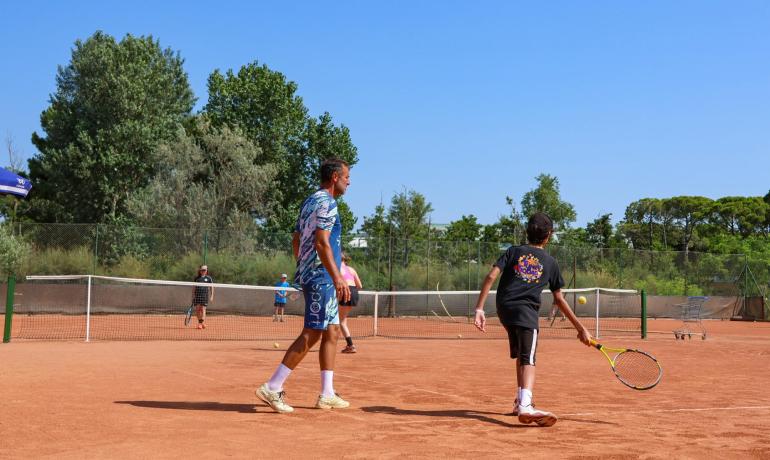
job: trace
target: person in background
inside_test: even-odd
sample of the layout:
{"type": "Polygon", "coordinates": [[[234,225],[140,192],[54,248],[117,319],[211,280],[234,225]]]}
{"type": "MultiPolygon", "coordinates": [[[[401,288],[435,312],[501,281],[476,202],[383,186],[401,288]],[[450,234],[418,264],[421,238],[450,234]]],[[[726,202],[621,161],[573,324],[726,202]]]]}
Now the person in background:
{"type": "Polygon", "coordinates": [[[340,328],[343,334],[347,344],[345,348],[340,352],[345,353],[356,353],[356,348],[353,342],[348,325],[347,318],[352,308],[357,305],[359,297],[358,290],[362,288],[362,283],[355,269],[348,265],[351,259],[345,254],[342,255],[341,273],[348,285],[350,290],[350,300],[346,302],[340,302],[340,328]]]}
{"type": "MultiPolygon", "coordinates": [[[[214,287],[198,286],[193,286],[193,303],[198,323],[197,329],[205,329],[206,327],[205,323],[206,311],[209,302],[213,302],[214,294],[214,287]]],[[[196,283],[212,283],[215,281],[208,273],[207,265],[201,265],[196,276],[193,281],[196,283]]]]}
{"type": "MultiPolygon", "coordinates": [[[[274,309],[273,322],[277,322],[278,321],[283,322],[284,308],[287,302],[287,292],[284,288],[284,290],[276,290],[275,293],[274,309]]],[[[290,285],[287,281],[287,274],[281,274],[281,280],[274,285],[277,287],[289,287],[290,285]]]]}

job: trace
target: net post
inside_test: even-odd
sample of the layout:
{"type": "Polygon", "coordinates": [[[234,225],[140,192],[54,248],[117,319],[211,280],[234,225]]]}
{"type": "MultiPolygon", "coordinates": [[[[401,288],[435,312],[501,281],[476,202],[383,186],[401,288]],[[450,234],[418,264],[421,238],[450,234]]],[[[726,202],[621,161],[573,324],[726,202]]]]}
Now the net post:
{"type": "Polygon", "coordinates": [[[7,281],[7,289],[6,304],[4,328],[3,343],[10,343],[13,311],[15,284],[15,274],[9,274],[7,281]]]}
{"type": "Polygon", "coordinates": [[[646,340],[647,336],[647,299],[646,292],[643,288],[641,291],[641,338],[646,340]]]}
{"type": "Polygon", "coordinates": [[[374,297],[373,320],[373,336],[377,338],[378,332],[378,309],[379,292],[375,292],[374,297]]]}
{"type": "Polygon", "coordinates": [[[595,311],[595,337],[598,338],[600,337],[600,330],[599,326],[600,314],[600,289],[596,288],[595,311]]]}
{"type": "Polygon", "coordinates": [[[87,289],[86,322],[86,327],[85,342],[90,342],[90,321],[91,317],[90,313],[91,309],[91,302],[92,280],[92,276],[88,274],[87,279],[87,289]]]}

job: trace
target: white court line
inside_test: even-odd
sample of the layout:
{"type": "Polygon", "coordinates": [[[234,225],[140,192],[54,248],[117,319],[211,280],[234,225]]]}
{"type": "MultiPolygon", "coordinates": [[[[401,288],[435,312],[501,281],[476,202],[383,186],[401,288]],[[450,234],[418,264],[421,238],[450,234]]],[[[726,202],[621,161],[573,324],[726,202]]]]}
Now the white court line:
{"type": "MultiPolygon", "coordinates": [[[[658,409],[643,410],[635,411],[629,411],[623,410],[623,414],[665,413],[692,412],[722,411],[729,410],[770,410],[770,406],[734,406],[732,407],[717,407],[695,408],[658,409]]],[[[586,412],[576,413],[560,414],[563,416],[584,416],[604,414],[613,414],[616,412],[608,412],[586,412]]]]}
{"type": "MultiPolygon", "coordinates": [[[[232,382],[226,382],[216,379],[197,373],[190,372],[180,369],[173,369],[172,371],[176,372],[190,376],[207,380],[225,385],[232,386],[232,382]]],[[[240,386],[239,384],[235,386],[240,386]]]]}

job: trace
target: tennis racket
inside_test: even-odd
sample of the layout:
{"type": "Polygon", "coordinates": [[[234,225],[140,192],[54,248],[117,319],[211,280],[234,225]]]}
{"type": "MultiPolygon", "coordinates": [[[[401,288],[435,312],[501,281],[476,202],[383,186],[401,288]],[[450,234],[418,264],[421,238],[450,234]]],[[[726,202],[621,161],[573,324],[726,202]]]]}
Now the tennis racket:
{"type": "Polygon", "coordinates": [[[633,389],[640,390],[645,390],[653,388],[660,382],[663,372],[661,367],[657,360],[653,356],[646,352],[634,349],[616,348],[609,348],[591,339],[591,344],[597,349],[602,352],[609,362],[613,371],[620,382],[633,389]],[[613,359],[608,352],[612,353],[616,353],[613,359]]]}
{"type": "Polygon", "coordinates": [[[193,311],[194,304],[192,302],[191,304],[187,310],[185,315],[184,324],[186,326],[188,326],[191,320],[193,311]]]}
{"type": "Polygon", "coordinates": [[[294,301],[298,300],[302,295],[302,287],[301,285],[296,283],[292,283],[290,287],[296,290],[288,294],[288,296],[289,300],[294,301]]]}

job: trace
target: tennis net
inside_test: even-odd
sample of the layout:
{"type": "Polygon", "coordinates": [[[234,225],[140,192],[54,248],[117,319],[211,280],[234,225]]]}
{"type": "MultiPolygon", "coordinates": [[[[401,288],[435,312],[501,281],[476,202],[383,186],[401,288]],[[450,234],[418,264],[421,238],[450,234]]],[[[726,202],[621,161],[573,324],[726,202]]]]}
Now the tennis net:
{"type": "MultiPolygon", "coordinates": [[[[304,301],[302,294],[293,288],[215,283],[211,284],[84,275],[69,276],[29,276],[25,283],[17,285],[17,302],[14,308],[12,339],[30,340],[292,340],[303,327],[304,301]],[[196,289],[214,289],[213,298],[206,308],[206,329],[197,329],[195,313],[189,325],[185,325],[186,314],[193,302],[196,289]],[[273,317],[275,291],[284,289],[289,292],[282,322],[273,317]]],[[[473,325],[474,307],[479,291],[361,291],[359,303],[350,313],[348,324],[354,337],[378,336],[400,338],[505,338],[506,334],[495,315],[495,291],[490,292],[485,308],[488,319],[488,333],[480,334],[473,325]]],[[[592,288],[561,290],[583,323],[595,336],[620,335],[640,335],[642,321],[640,296],[637,291],[592,288]],[[586,304],[576,303],[579,295],[587,298],[586,304]]],[[[559,317],[550,318],[552,299],[550,292],[543,292],[541,312],[541,337],[575,337],[571,323],[559,317]]]]}

